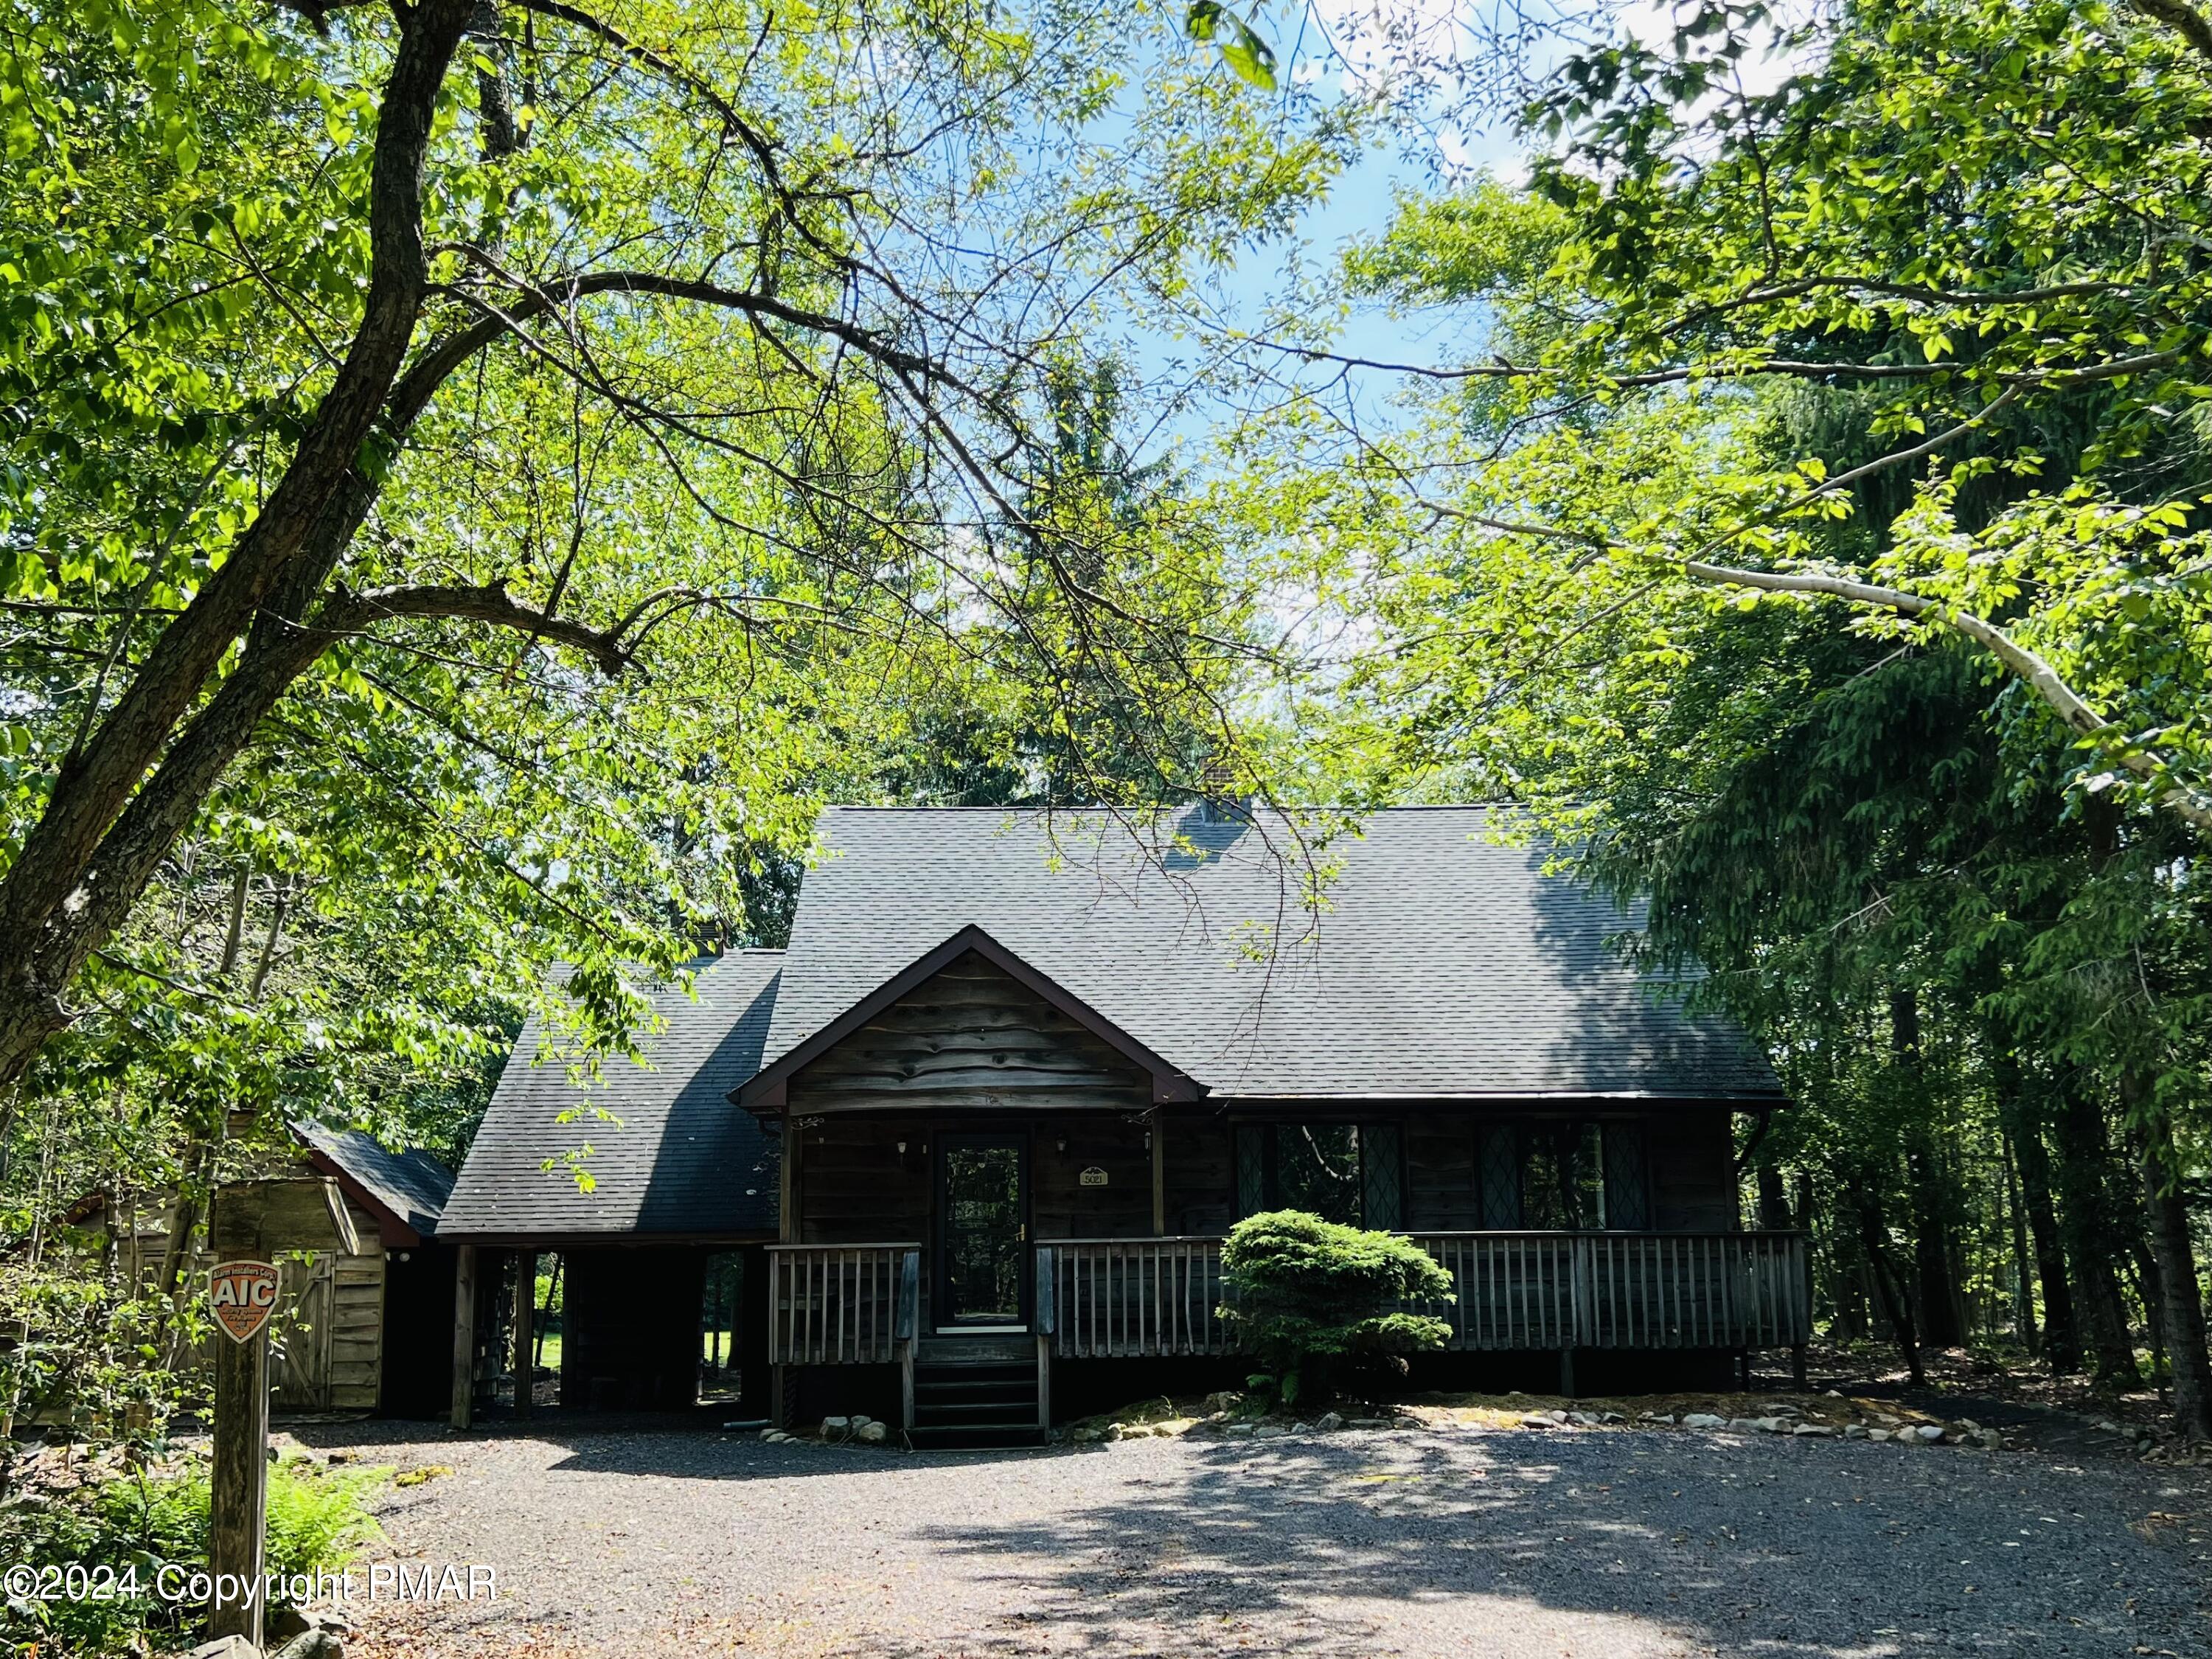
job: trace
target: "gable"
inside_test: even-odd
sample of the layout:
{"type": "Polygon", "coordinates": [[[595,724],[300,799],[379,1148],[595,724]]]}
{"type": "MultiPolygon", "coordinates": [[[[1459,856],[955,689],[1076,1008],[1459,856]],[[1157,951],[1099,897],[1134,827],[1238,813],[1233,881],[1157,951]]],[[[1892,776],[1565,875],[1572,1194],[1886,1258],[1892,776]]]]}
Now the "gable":
{"type": "Polygon", "coordinates": [[[1151,1077],[1069,1013],[970,949],[858,1024],[791,1074],[787,1085],[787,1109],[795,1114],[910,1108],[945,1110],[1145,1109],[1153,1102],[1151,1077]]]}

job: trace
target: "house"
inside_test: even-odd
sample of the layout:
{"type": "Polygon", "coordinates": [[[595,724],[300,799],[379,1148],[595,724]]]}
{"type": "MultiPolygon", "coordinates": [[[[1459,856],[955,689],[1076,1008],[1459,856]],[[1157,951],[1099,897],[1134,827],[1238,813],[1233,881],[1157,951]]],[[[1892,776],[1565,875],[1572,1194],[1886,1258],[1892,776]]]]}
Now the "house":
{"type": "Polygon", "coordinates": [[[1613,941],[1634,919],[1545,867],[1543,848],[1510,842],[1486,808],[1386,810],[1320,850],[1318,908],[1301,902],[1314,872],[1281,818],[1198,808],[1139,825],[1098,813],[842,808],[824,814],[787,951],[733,954],[662,998],[648,1071],[617,1060],[588,1079],[518,1048],[447,1207],[441,1236],[482,1249],[569,1253],[564,1400],[667,1405],[689,1400],[698,1354],[699,1263],[712,1251],[744,1258],[744,1371],[770,1376],[769,1409],[787,1419],[860,1408],[927,1437],[1036,1430],[1088,1404],[1241,1369],[1220,1314],[1219,1240],[1239,1216],[1282,1206],[1414,1236],[1455,1278],[1448,1364],[1560,1376],[1663,1353],[1693,1369],[1807,1340],[1802,1240],[1739,1229],[1734,1121],[1784,1103],[1771,1069],[1739,1030],[1625,963],[1613,941]]]}

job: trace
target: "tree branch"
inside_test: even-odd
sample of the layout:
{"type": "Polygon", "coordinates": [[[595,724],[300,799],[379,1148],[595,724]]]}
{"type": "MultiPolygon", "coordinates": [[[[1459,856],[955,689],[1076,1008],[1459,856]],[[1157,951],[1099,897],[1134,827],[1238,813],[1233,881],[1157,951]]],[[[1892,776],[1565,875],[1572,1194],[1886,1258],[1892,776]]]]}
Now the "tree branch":
{"type": "Polygon", "coordinates": [[[399,617],[465,619],[503,627],[566,644],[590,657],[603,673],[613,677],[629,665],[633,653],[623,640],[630,618],[611,629],[600,629],[516,602],[501,581],[481,586],[424,585],[395,586],[336,597],[317,614],[313,625],[316,631],[330,635],[355,632],[380,618],[399,617]]]}
{"type": "Polygon", "coordinates": [[[2131,0],[2136,10],[2177,31],[2199,57],[2212,63],[2212,23],[2185,0],[2131,0]]]}
{"type": "MultiPolygon", "coordinates": [[[[1715,585],[1827,596],[1936,621],[1985,647],[2039,696],[2071,731],[2094,740],[2115,763],[2139,776],[2154,780],[2172,775],[2171,764],[2160,755],[2128,742],[2115,726],[2085,701],[2045,658],[2012,638],[2004,629],[1978,616],[1909,592],[1826,574],[1768,573],[1686,559],[1680,566],[1692,580],[1715,585]]],[[[2161,803],[2197,830],[2212,834],[2212,799],[2186,785],[2169,782],[2161,803]]]]}

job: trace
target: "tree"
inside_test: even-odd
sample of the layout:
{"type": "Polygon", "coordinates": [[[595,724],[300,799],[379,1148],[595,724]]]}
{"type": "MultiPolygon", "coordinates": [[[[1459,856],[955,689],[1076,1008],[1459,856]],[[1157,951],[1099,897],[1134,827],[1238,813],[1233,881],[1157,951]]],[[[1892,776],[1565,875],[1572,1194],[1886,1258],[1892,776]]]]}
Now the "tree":
{"type": "Polygon", "coordinates": [[[2011,1137],[2049,1177],[2031,1208],[2100,1370],[2133,1375],[2132,1310],[2166,1352],[2179,1423],[2212,1434],[2191,1202],[2204,1165],[2209,714],[2212,709],[2212,465],[2192,411],[2206,393],[2199,149],[2212,70],[2183,13],[1944,2],[1826,15],[1790,40],[1800,67],[1769,92],[1737,73],[1772,28],[1758,9],[1705,7],[1655,49],[1624,40],[1573,57],[1530,109],[1543,154],[1527,195],[1480,186],[1413,204],[1348,274],[1401,307],[1467,307],[1475,330],[1459,363],[1422,373],[1429,420],[1370,440],[1339,478],[1308,485],[1294,513],[1328,535],[1285,554],[1370,631],[1340,691],[1310,711],[1368,787],[1504,794],[1532,804],[1585,875],[1650,908],[1653,963],[1710,969],[1696,994],[1732,1007],[1766,1039],[1800,1101],[1758,1156],[1829,1176],[1831,1275],[1862,1273],[1908,1351],[1963,1285],[1972,1304],[1986,1216],[1962,1196],[2011,1137]],[[2112,1203],[2124,1156],[2142,1203],[2112,1203]]]}
{"type": "MultiPolygon", "coordinates": [[[[0,399],[14,457],[0,515],[15,653],[5,874],[0,878],[0,1085],[14,1081],[81,1008],[82,983],[244,754],[277,736],[294,756],[400,710],[440,732],[443,775],[370,775],[422,820],[462,815],[483,768],[546,795],[614,799],[624,766],[679,763],[604,848],[626,885],[663,868],[648,846],[720,844],[695,786],[764,757],[745,726],[791,732],[838,664],[959,653],[963,619],[996,616],[1042,669],[1071,651],[1170,702],[1193,658],[1237,658],[1242,644],[1085,581],[1013,502],[1036,460],[1022,372],[1102,291],[1173,281],[1321,188],[1346,140],[1344,123],[1262,112],[1208,59],[1145,52],[1117,14],[1044,4],[1032,17],[931,7],[848,15],[627,1],[599,11],[553,0],[307,8],[241,21],[215,6],[84,3],[12,17],[0,77],[10,89],[0,399]],[[1031,555],[1063,623],[1023,630],[1031,555]],[[569,747],[581,724],[618,757],[569,747]]],[[[665,906],[606,917],[571,903],[572,853],[527,831],[478,848],[578,971],[568,990],[622,1030],[621,963],[672,963],[687,942],[665,906]]]]}

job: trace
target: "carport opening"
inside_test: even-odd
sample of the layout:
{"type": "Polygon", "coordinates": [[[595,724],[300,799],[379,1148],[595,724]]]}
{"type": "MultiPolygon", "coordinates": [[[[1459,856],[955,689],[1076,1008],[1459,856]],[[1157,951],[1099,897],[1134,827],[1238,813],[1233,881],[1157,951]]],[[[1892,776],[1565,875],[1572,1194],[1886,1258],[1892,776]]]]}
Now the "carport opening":
{"type": "Polygon", "coordinates": [[[516,1376],[529,1376],[532,1407],[555,1407],[562,1403],[562,1300],[563,1257],[556,1251],[538,1255],[532,1294],[533,1311],[530,1324],[530,1354],[517,1356],[516,1376]]]}
{"type": "Polygon", "coordinates": [[[743,1327],[744,1256],[738,1251],[711,1253],[705,1261],[702,1289],[700,1373],[697,1399],[703,1403],[733,1404],[740,1399],[743,1392],[743,1327]]]}

